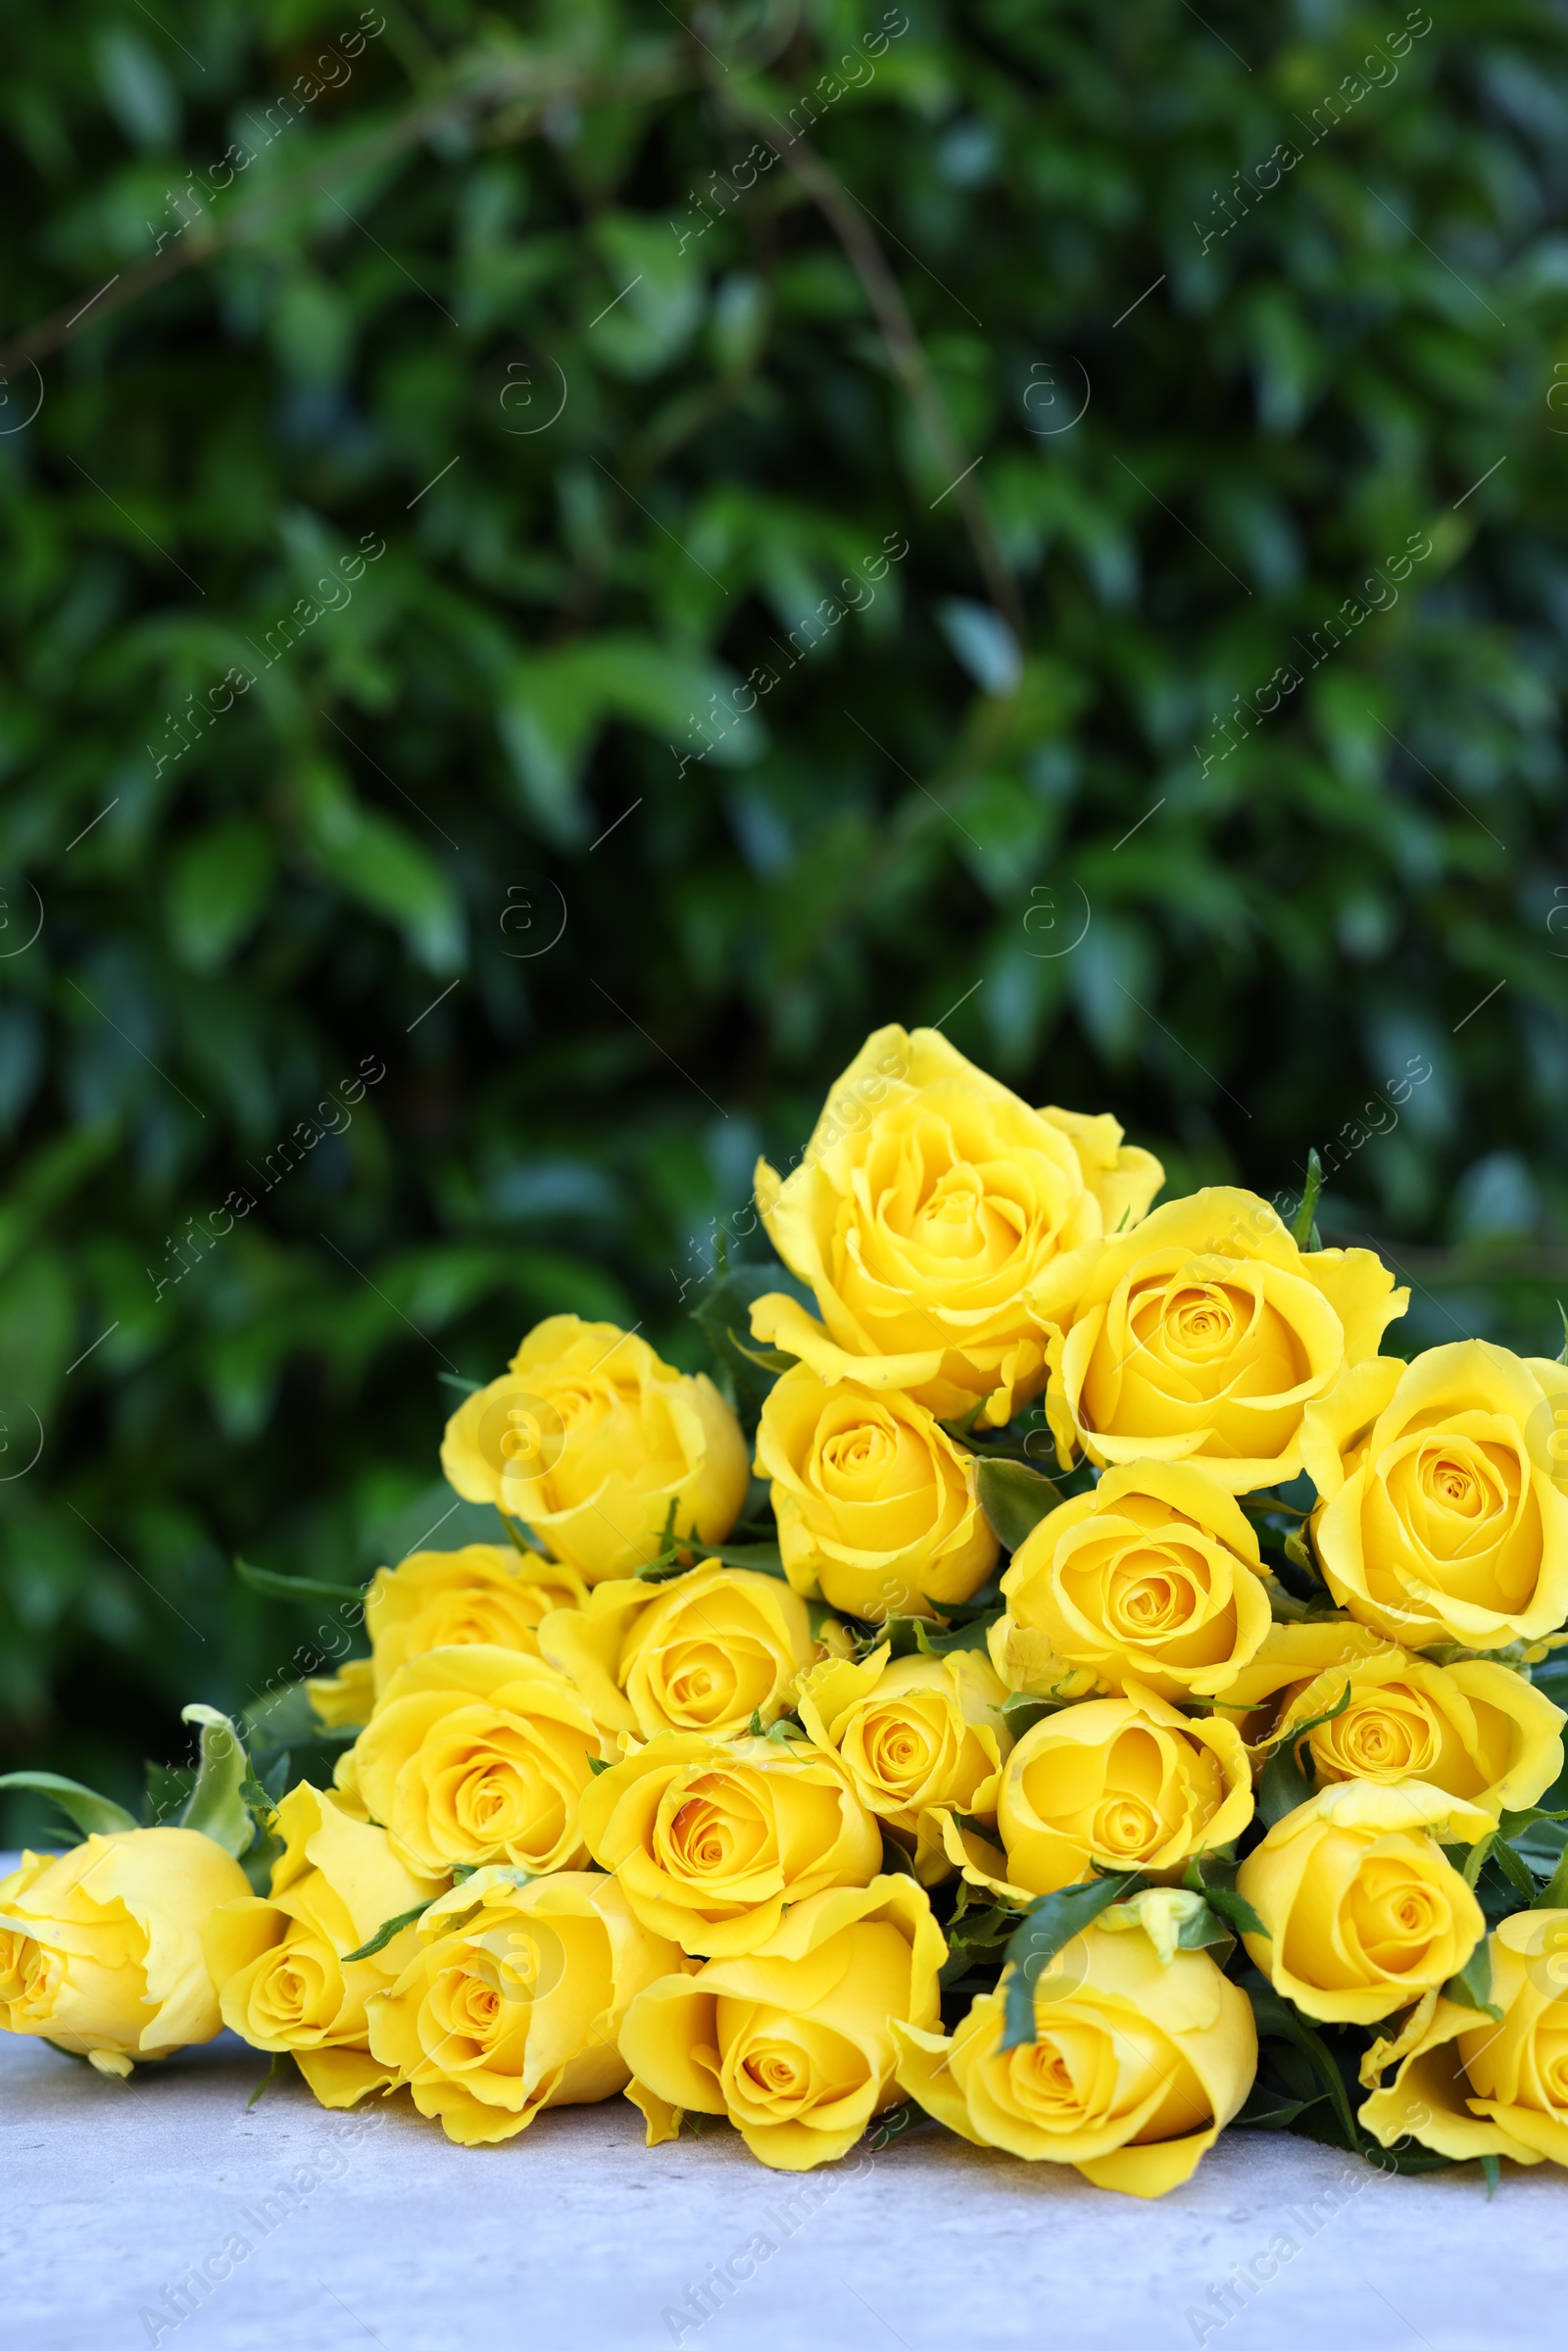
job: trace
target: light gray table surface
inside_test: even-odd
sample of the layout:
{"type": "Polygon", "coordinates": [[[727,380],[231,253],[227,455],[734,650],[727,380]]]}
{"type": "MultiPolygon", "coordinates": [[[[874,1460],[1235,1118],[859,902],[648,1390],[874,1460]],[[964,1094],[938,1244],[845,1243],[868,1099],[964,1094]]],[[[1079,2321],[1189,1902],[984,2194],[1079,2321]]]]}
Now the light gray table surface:
{"type": "Polygon", "coordinates": [[[548,2114],[499,2149],[459,2149],[401,2097],[380,2105],[351,2141],[293,2079],[245,2108],[266,2061],[228,2034],[119,2084],[34,2041],[0,2033],[0,2340],[20,2351],[122,2351],[150,2343],[195,2351],[652,2351],[679,2340],[702,2351],[847,2351],[875,2346],[1171,2351],[1201,2341],[1231,2351],[1388,2351],[1388,2346],[1471,2351],[1557,2339],[1568,2260],[1568,2174],[1509,2167],[1491,2205],[1474,2166],[1429,2179],[1385,2179],[1332,2150],[1257,2132],[1230,2132],[1187,2186],[1152,2205],[1096,2189],[1066,2168],[1022,2165],[932,2130],[810,2178],[815,2211],[803,2209],[799,2180],[760,2167],[725,2124],[651,2152],[625,2100],[548,2114]],[[776,2248],[698,2324],[687,2293],[760,2235],[776,2248]],[[163,2295],[210,2259],[232,2273],[171,2307],[163,2295]],[[1261,2274],[1240,2293],[1234,2266],[1255,2263],[1261,2274]]]}

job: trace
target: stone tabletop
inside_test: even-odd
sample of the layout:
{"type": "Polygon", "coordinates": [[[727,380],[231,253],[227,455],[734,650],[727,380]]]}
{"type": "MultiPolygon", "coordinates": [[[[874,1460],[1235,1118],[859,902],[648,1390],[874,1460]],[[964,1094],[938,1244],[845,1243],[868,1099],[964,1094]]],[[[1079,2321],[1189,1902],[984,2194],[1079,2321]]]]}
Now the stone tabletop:
{"type": "Polygon", "coordinates": [[[803,2180],[764,2171],[723,2123],[650,2153],[626,2101],[551,2113],[502,2148],[463,2151],[399,2097],[352,2118],[323,2113],[294,2078],[246,2110],[265,2061],[228,2034],[121,2084],[33,2041],[0,2033],[0,2339],[22,2351],[122,2351],[157,2344],[191,2351],[654,2351],[679,2341],[705,2351],[854,2351],[872,2346],[1168,2351],[1201,2342],[1236,2351],[1493,2350],[1556,2338],[1568,2233],[1568,2177],[1508,2167],[1490,2206],[1478,2171],[1388,2180],[1330,2150],[1255,2132],[1230,2132],[1189,2185],[1151,2205],[1097,2189],[1066,2169],[1025,2166],[929,2130],[803,2180]]]}

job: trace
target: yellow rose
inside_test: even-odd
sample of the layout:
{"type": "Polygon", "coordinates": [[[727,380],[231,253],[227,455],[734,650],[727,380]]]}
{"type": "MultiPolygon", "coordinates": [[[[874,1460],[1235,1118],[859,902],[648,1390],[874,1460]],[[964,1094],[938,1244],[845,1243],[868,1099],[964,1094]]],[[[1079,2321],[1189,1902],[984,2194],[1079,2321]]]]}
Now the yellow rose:
{"type": "Polygon", "coordinates": [[[975,2144],[997,2147],[1028,2160],[1069,2163],[1095,2184],[1150,2199],[1185,2182],[1249,2094],[1256,2069],[1256,2036],[1250,2001],[1202,1950],[1180,1950],[1165,1964],[1143,1930],[1115,1933],[1097,1923],[1067,1944],[1061,1968],[1046,1972],[1035,1987],[1036,2039],[1004,2051],[1004,1991],[980,1995],[952,2038],[895,2023],[900,2085],[938,2121],[975,2144]]]}
{"type": "Polygon", "coordinates": [[[610,1752],[584,1700],[564,1675],[538,1657],[477,1643],[430,1651],[398,1670],[355,1745],[336,1767],[339,1785],[363,1797],[371,1818],[387,1828],[396,1856],[414,1872],[446,1874],[454,1867],[508,1861],[536,1875],[581,1865],[585,1858],[577,1806],[592,1778],[589,1760],[610,1752]]]}
{"type": "Polygon", "coordinates": [[[356,1729],[368,1721],[375,1699],[375,1676],[372,1658],[348,1659],[333,1676],[307,1677],[304,1686],[318,1723],[325,1729],[356,1729]]]}
{"type": "Polygon", "coordinates": [[[940,1657],[913,1655],[892,1661],[886,1644],[861,1663],[831,1659],[801,1677],[798,1705],[803,1725],[816,1743],[837,1753],[861,1803],[913,1858],[916,1877],[928,1886],[952,1874],[937,1807],[994,1819],[1003,1767],[1013,1742],[999,1710],[1007,1692],[990,1665],[973,1650],[958,1650],[940,1657]]]}
{"type": "Polygon", "coordinates": [[[0,1881],[0,2023],[9,2031],[45,2037],[64,2049],[86,2056],[102,2071],[128,2076],[132,2059],[164,2058],[181,2046],[211,2039],[221,2027],[218,2000],[203,1954],[202,1932],[213,1909],[250,1891],[242,1869],[214,1839],[192,1829],[163,1826],[92,1836],[61,1856],[24,1852],[19,1868],[0,1881]]]}
{"type": "Polygon", "coordinates": [[[549,1611],[582,1604],[588,1590],[572,1569],[532,1552],[520,1553],[512,1545],[473,1544],[452,1551],[416,1551],[394,1568],[379,1568],[367,1594],[365,1618],[373,1657],[348,1661],[334,1677],[308,1680],[306,1686],[318,1717],[327,1729],[366,1723],[376,1699],[400,1665],[434,1648],[477,1641],[539,1655],[538,1628],[549,1611]]]}
{"type": "MultiPolygon", "coordinates": [[[[1285,1747],[1290,1725],[1331,1714],[1349,1686],[1349,1703],[1309,1732],[1299,1747],[1310,1754],[1317,1786],[1353,1779],[1391,1787],[1412,1779],[1477,1805],[1495,1822],[1502,1810],[1522,1810],[1539,1802],[1563,1769],[1562,1711],[1515,1672],[1487,1660],[1467,1660],[1441,1666],[1381,1641],[1370,1654],[1335,1660],[1303,1680],[1284,1674],[1285,1695],[1269,1737],[1285,1747]]],[[[1319,1627],[1278,1627],[1280,1634],[1314,1632],[1319,1627]]]]}
{"type": "Polygon", "coordinates": [[[322,2106],[345,2107],[395,2078],[369,2055],[365,2001],[396,1977],[407,1956],[412,1930],[406,1928],[374,1956],[344,1965],[345,1955],[373,1940],[385,1922],[436,1897],[445,1884],[444,1876],[414,1876],[395,1858],[386,1830],[345,1816],[331,1796],[302,1782],[277,1806],[274,1833],[284,1837],[284,1851],[272,1864],[269,1897],[244,1896],[213,1911],[203,1942],[224,2024],[257,2048],[292,2052],[306,2081],[322,2106]]]}
{"type": "Polygon", "coordinates": [[[1468,1341],[1432,1348],[1408,1365],[1382,1357],[1359,1365],[1307,1413],[1302,1454],[1322,1499],[1313,1532],[1324,1574],[1336,1598],[1356,1616],[1412,1648],[1450,1641],[1470,1648],[1497,1648],[1553,1634],[1568,1616],[1568,1495],[1553,1483],[1554,1410],[1568,1396],[1568,1366],[1522,1358],[1484,1341],[1468,1341]]]}
{"type": "Polygon", "coordinates": [[[852,1379],[828,1386],[802,1362],[781,1375],[763,1403],[757,1441],[758,1471],[769,1478],[783,1562],[793,1587],[861,1618],[880,1623],[891,1613],[932,1615],[936,1605],[966,1599],[986,1581],[1000,1548],[978,1501],[975,1458],[955,1443],[926,1407],[895,1390],[873,1393],[852,1379]]]}
{"type": "Polygon", "coordinates": [[[1522,1911],[1504,1919],[1490,1936],[1491,2004],[1502,2011],[1502,2022],[1440,1995],[1430,1994],[1413,2013],[1396,2043],[1379,2043],[1363,2062],[1362,2081],[1375,2083],[1388,2062],[1400,2061],[1393,2083],[1373,2089],[1358,2119],[1386,2147],[1409,2132],[1431,2149],[1459,2161],[1492,2154],[1529,2165],[1545,2159],[1568,2167],[1568,1911],[1555,1908],[1522,1911]]]}
{"type": "Polygon", "coordinates": [[[668,2134],[674,2116],[687,2111],[727,2116],[753,2154],[771,2168],[800,2173],[847,2154],[875,2114],[898,2102],[894,2020],[931,2026],[940,2018],[938,1980],[947,1948],[922,1888],[901,1875],[877,1877],[868,1887],[826,1890],[797,1903],[763,1947],[743,1956],[710,1960],[694,1975],[667,1975],[634,2000],[620,2029],[620,2051],[636,2082],[632,2094],[647,2116],[649,2145],[668,2134]]]}
{"type": "Polygon", "coordinates": [[[776,1931],[788,1906],[835,1886],[867,1886],[882,1864],[878,1826],[855,1794],[840,1764],[806,1742],[756,1738],[725,1741],[666,1732],[594,1779],[581,1799],[581,1832],[599,1867],[617,1876],[641,1923],[694,1954],[731,1957],[753,1952],[776,1931]]]}
{"type": "Polygon", "coordinates": [[[443,1470],[458,1493],[470,1501],[489,1502],[526,1524],[589,1584],[631,1573],[659,1555],[672,1503],[676,1532],[721,1543],[741,1511],[750,1484],[745,1440],[733,1413],[706,1375],[685,1375],[665,1364],[636,1334],[560,1314],[530,1332],[503,1377],[468,1397],[447,1425],[441,1454],[443,1470]]]}
{"type": "Polygon", "coordinates": [[[1187,1718],[1152,1691],[1130,1681],[1125,1695],[1071,1705],[1034,1725],[1014,1746],[1004,1776],[997,1814],[1011,1886],[1034,1896],[1088,1880],[1094,1863],[1174,1881],[1198,1853],[1227,1844],[1247,1826],[1254,1810],[1248,1755],[1235,1726],[1218,1718],[1187,1718]]]}
{"type": "Polygon", "coordinates": [[[1102,1467],[1148,1456],[1165,1460],[1196,1459],[1237,1494],[1294,1477],[1301,1467],[1301,1421],[1306,1406],[1328,1395],[1347,1368],[1375,1353],[1388,1323],[1403,1311],[1409,1298],[1372,1250],[1300,1250],[1270,1205],[1246,1191],[1214,1187],[1163,1205],[1135,1230],[1105,1242],[1066,1314],[1056,1310],[1048,1286],[1033,1294],[1036,1311],[1051,1328],[1048,1413],[1064,1464],[1079,1447],[1102,1467]]]}
{"type": "Polygon", "coordinates": [[[1115,1119],[1031,1107],[972,1064],[936,1031],[887,1027],[873,1034],[835,1087],[800,1166],[783,1180],[762,1160],[756,1173],[757,1200],[779,1257],[815,1295],[821,1323],[781,1293],[756,1301],[753,1334],[798,1356],[823,1378],[908,1391],[945,1419],[966,1414],[983,1401],[998,1426],[1043,1385],[1045,1359],[1036,1314],[1023,1303],[1030,1288],[1056,1312],[1072,1298],[1101,1235],[1142,1218],[1164,1176],[1150,1153],[1125,1145],[1115,1119]]]}
{"type": "Polygon", "coordinates": [[[1261,1972],[1307,2016],[1324,2021],[1367,2025],[1387,2017],[1462,1970],[1486,1929],[1477,1898],[1440,1849],[1439,1840],[1473,1842],[1495,1825],[1485,1811],[1416,1781],[1391,1788],[1352,1780],[1332,1785],[1286,1816],[1240,1866],[1236,1890],[1251,1905],[1267,1932],[1243,1935],[1248,1951],[1261,1972]]]}
{"type": "Polygon", "coordinates": [[[574,1681],[603,1729],[651,1737],[669,1729],[722,1738],[742,1733],[759,1713],[765,1728],[789,1703],[796,1675],[817,1655],[805,1601],[777,1578],[752,1571],[702,1565],[661,1586],[622,1578],[596,1587],[581,1608],[553,1613],[540,1628],[541,1652],[574,1681]]]}
{"type": "Polygon", "coordinates": [[[1145,1460],[1107,1471],[1093,1491],[1068,1499],[1037,1524],[1015,1552],[1002,1583],[1008,1613],[993,1630],[993,1642],[1005,1647],[1013,1626],[1039,1634],[1050,1654],[1092,1671],[1101,1688],[1119,1693],[1129,1676],[1168,1699],[1189,1701],[1224,1690],[1264,1641],[1272,1621],[1255,1534],[1229,1492],[1195,1464],[1145,1460]]]}
{"type": "Polygon", "coordinates": [[[410,1933],[420,1943],[392,1985],[369,2002],[369,2040],[377,2062],[409,2087],[419,2113],[440,2119],[447,2137],[464,2145],[494,2144],[518,2134],[544,2107],[598,2101],[625,2087],[630,2074],[615,2041],[627,2006],[647,1985],[686,1965],[676,1948],[641,1927],[613,1878],[570,1870],[529,1883],[513,1870],[488,1866],[440,1898],[410,1933]]]}

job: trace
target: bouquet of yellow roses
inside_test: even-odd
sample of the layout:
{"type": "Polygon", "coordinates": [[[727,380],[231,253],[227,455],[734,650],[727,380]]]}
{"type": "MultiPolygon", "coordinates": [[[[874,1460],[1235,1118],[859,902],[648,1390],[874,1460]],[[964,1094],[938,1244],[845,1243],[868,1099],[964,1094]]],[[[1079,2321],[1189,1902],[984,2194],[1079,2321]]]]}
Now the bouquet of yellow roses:
{"type": "MultiPolygon", "coordinates": [[[[787,1175],[759,1165],[755,1200],[776,1258],[717,1265],[698,1309],[711,1372],[676,1370],[634,1332],[555,1315],[450,1420],[441,1462],[459,1496],[493,1510],[495,1540],[380,1568],[362,1602],[370,1654],[268,1697],[239,1724],[198,1705],[203,1753],[178,1824],[145,1827],[90,1790],[36,1773],[83,1837],[0,1882],[0,2021],[119,2073],[229,2026],[334,2108],[400,2091],[464,2145],[511,2139],[549,2107],[626,2094],[657,2146],[694,2117],[726,2117],[765,2165],[801,2172],[931,2119],[965,2137],[1145,2197],[1184,2181],[1228,2122],[1298,2131],[1402,2171],[1467,2159],[1568,2162],[1568,1878],[1553,1651],[1568,1636],[1568,1366],[1467,1341],[1403,1360],[1379,1348],[1408,1299],[1375,1252],[1319,1246],[1312,1186],[1291,1224],[1252,1194],[1219,1187],[1153,1207],[1163,1169],[1108,1117],[1028,1106],[929,1030],[871,1037],[787,1175]]],[[[246,1569],[269,1590],[324,1590],[246,1569]]]]}

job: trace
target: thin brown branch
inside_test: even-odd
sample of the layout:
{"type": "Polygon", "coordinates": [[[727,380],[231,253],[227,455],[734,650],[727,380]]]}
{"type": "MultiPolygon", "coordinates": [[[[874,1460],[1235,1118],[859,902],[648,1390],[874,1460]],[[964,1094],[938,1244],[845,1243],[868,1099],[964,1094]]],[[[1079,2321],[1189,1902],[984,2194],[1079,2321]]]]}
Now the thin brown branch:
{"type": "Polygon", "coordinates": [[[758,129],[823,215],[841,242],[866,292],[893,367],[939,465],[950,473],[950,486],[993,605],[1008,621],[1021,648],[1026,641],[1026,624],[1016,585],[1000,548],[984,497],[974,479],[973,465],[956,429],[894,273],[864,215],[833,169],[802,137],[780,142],[777,122],[746,94],[717,85],[709,77],[710,91],[724,110],[758,129]]]}

